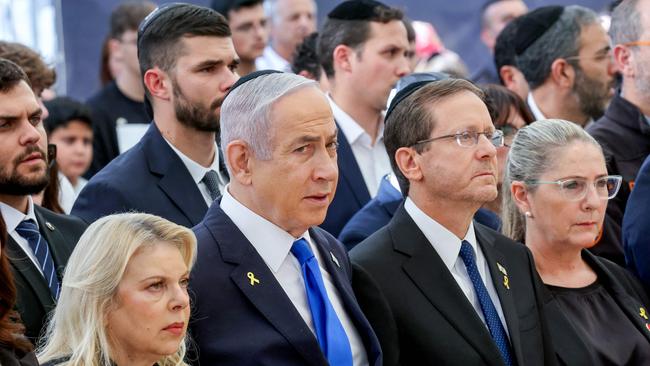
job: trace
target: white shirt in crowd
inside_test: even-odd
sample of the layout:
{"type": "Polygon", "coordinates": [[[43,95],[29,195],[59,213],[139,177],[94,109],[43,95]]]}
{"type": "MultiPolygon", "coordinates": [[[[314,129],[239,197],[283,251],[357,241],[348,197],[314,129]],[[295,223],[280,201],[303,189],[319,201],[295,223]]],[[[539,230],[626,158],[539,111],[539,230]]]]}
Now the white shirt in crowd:
{"type": "Polygon", "coordinates": [[[372,139],[368,133],[351,117],[345,112],[328,96],[333,115],[340,128],[351,147],[354,156],[358,165],[371,198],[376,196],[382,178],[386,175],[392,172],[388,155],[384,144],[383,135],[384,125],[382,120],[374,145],[372,139]]]}
{"type": "Polygon", "coordinates": [[[215,155],[210,167],[206,168],[191,159],[173,146],[170,142],[165,139],[165,140],[172,149],[180,158],[187,169],[202,195],[208,207],[210,206],[213,202],[206,184],[202,181],[206,173],[211,170],[217,171],[218,179],[218,185],[219,191],[223,193],[226,184],[226,180],[222,175],[219,169],[219,149],[215,141],[215,155]]]}
{"type": "Polygon", "coordinates": [[[497,311],[502,324],[508,334],[509,333],[500,302],[493,283],[487,262],[481,248],[477,243],[473,223],[471,222],[465,237],[461,240],[443,226],[430,217],[419,208],[415,204],[410,198],[406,198],[404,208],[411,217],[438,254],[481,319],[485,324],[485,319],[472,283],[460,254],[462,240],[469,241],[474,251],[477,267],[482,280],[497,311]]]}
{"type": "Polygon", "coordinates": [[[255,60],[256,69],[259,70],[266,70],[266,69],[282,71],[291,73],[291,65],[289,61],[285,59],[276,52],[269,43],[265,48],[262,55],[255,60]]]}
{"type": "Polygon", "coordinates": [[[27,215],[0,201],[0,213],[4,219],[7,229],[7,231],[10,236],[20,247],[27,255],[42,275],[43,273],[36,257],[27,240],[18,234],[16,230],[17,226],[23,221],[32,219],[38,228],[39,225],[34,212],[34,205],[31,196],[28,196],[28,206],[27,215]]]}
{"type": "MultiPolygon", "coordinates": [[[[310,329],[316,334],[308,301],[300,263],[290,251],[296,238],[276,225],[255,213],[236,200],[228,191],[226,186],[220,204],[221,208],[254,247],[274,275],[294,306],[310,329]]],[[[325,260],[332,260],[322,257],[317,247],[311,239],[308,230],[300,236],[306,239],[319,264],[327,294],[350,342],[354,365],[368,365],[367,355],[361,339],[355,327],[346,312],[334,283],[330,275],[323,264],[325,260]]]]}

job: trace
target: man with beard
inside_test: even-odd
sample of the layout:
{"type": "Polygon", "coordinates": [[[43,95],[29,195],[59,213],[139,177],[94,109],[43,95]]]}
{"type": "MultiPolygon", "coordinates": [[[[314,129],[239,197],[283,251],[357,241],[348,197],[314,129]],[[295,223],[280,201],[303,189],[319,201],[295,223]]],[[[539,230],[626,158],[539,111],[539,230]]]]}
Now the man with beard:
{"type": "Polygon", "coordinates": [[[42,191],[49,182],[47,146],[47,140],[41,117],[43,112],[24,71],[10,61],[0,58],[0,213],[6,223],[9,236],[6,248],[15,278],[17,291],[17,308],[26,327],[26,335],[35,343],[47,318],[47,314],[54,308],[59,293],[64,267],[78,239],[87,226],[78,219],[56,214],[33,203],[31,195],[42,191]]]}
{"type": "MultiPolygon", "coordinates": [[[[640,275],[650,289],[650,275],[648,275],[648,208],[647,197],[648,165],[640,172],[644,159],[650,155],[650,49],[648,41],[650,37],[650,0],[630,0],[623,2],[613,10],[610,34],[612,39],[614,59],[623,79],[620,92],[615,95],[604,116],[587,130],[602,146],[608,162],[608,173],[622,175],[624,182],[616,198],[610,201],[607,208],[607,218],[622,226],[626,260],[630,269],[640,275]],[[635,191],[629,196],[633,187],[635,191]]],[[[620,237],[620,229],[614,233],[620,237]]]]}
{"type": "Polygon", "coordinates": [[[153,117],[153,122],[142,140],[131,149],[117,158],[90,180],[75,203],[72,213],[90,223],[101,217],[115,212],[138,211],[157,215],[184,226],[191,227],[199,223],[210,205],[219,196],[228,179],[215,139],[219,131],[219,113],[222,99],[237,78],[236,70],[238,61],[230,36],[230,30],[224,17],[212,9],[186,4],[173,3],[163,6],[152,13],[143,21],[138,32],[138,57],[144,81],[146,98],[145,103],[153,117]]]}
{"type": "Polygon", "coordinates": [[[612,62],[608,36],[596,13],[589,9],[579,6],[547,6],[535,10],[523,16],[515,40],[516,63],[528,82],[531,91],[528,95],[527,102],[536,119],[555,118],[567,120],[585,126],[602,115],[613,93],[613,78],[615,70],[612,62]]]}

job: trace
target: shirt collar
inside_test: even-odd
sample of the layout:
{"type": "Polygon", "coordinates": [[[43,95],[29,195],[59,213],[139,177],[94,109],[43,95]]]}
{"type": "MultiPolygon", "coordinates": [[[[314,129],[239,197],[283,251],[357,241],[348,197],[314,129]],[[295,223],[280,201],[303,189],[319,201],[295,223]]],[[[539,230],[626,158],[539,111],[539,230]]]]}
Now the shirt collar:
{"type": "MultiPolygon", "coordinates": [[[[360,138],[365,135],[369,142],[372,140],[366,131],[348,114],[339,107],[333,100],[329,94],[326,94],[331,107],[334,118],[351,146],[360,138]]],[[[377,136],[376,142],[383,140],[384,125],[383,120],[380,124],[377,136]]]]}
{"type": "Polygon", "coordinates": [[[270,60],[270,63],[278,68],[278,70],[286,72],[291,72],[291,65],[289,61],[285,59],[276,52],[270,44],[268,44],[263,52],[263,56],[270,60]]]}
{"type": "MultiPolygon", "coordinates": [[[[253,246],[264,261],[271,270],[276,273],[290,252],[292,245],[297,239],[281,228],[249,209],[234,198],[229,192],[229,184],[224,190],[223,196],[220,203],[221,208],[239,229],[253,246]]],[[[308,242],[312,242],[308,231],[305,231],[300,237],[305,238],[308,242]]]]}
{"type": "Polygon", "coordinates": [[[527,99],[527,103],[536,120],[541,120],[546,119],[546,118],[539,108],[534,99],[532,92],[529,92],[527,99]]]}
{"type": "Polygon", "coordinates": [[[475,258],[477,257],[477,243],[474,229],[472,221],[464,238],[460,239],[446,228],[430,217],[419,208],[415,204],[409,197],[407,197],[404,206],[407,212],[411,217],[441,258],[446,267],[451,271],[455,264],[460,254],[461,242],[464,240],[469,242],[474,252],[475,258]]]}
{"type": "Polygon", "coordinates": [[[21,212],[10,206],[0,201],[0,212],[5,221],[7,228],[7,232],[10,233],[16,230],[17,226],[23,221],[32,219],[38,228],[38,222],[35,215],[34,210],[34,206],[33,201],[31,196],[28,196],[28,209],[26,214],[21,212]]]}
{"type": "Polygon", "coordinates": [[[206,168],[194,161],[179,150],[175,146],[165,139],[165,140],[171,148],[179,157],[188,170],[194,181],[197,184],[201,182],[208,171],[213,170],[218,173],[219,178],[220,180],[219,167],[219,150],[216,142],[214,143],[215,147],[215,155],[210,167],[206,168]]]}

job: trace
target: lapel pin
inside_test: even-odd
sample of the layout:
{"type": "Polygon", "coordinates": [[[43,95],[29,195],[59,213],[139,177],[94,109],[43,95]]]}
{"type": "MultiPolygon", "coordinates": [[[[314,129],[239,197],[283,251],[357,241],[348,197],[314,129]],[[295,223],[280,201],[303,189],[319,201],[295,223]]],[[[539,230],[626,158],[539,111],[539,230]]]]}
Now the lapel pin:
{"type": "Polygon", "coordinates": [[[340,268],[341,267],[338,261],[338,260],[332,252],[330,250],[330,253],[332,260],[337,266],[338,267],[340,268]]]}
{"type": "Polygon", "coordinates": [[[45,225],[50,231],[54,231],[55,229],[55,228],[51,223],[46,221],[45,224],[45,225]]]}
{"type": "Polygon", "coordinates": [[[504,287],[509,290],[510,289],[509,286],[509,279],[507,275],[504,275],[503,282],[504,287]]]}
{"type": "Polygon", "coordinates": [[[647,320],[648,320],[648,316],[645,308],[642,307],[641,306],[639,315],[643,318],[647,320]]]}
{"type": "Polygon", "coordinates": [[[260,282],[255,276],[252,272],[248,272],[247,275],[247,276],[250,281],[250,285],[253,286],[256,284],[259,284],[260,282]]]}
{"type": "Polygon", "coordinates": [[[505,268],[499,263],[498,262],[496,263],[499,271],[503,273],[503,274],[507,276],[507,272],[505,268]]]}

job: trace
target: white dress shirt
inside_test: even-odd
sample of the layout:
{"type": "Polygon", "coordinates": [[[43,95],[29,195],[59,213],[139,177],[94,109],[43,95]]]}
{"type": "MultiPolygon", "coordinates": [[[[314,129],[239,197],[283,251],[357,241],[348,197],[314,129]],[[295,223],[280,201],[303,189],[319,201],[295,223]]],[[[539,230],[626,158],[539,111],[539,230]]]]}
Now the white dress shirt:
{"type": "Polygon", "coordinates": [[[265,47],[262,55],[255,60],[256,70],[264,70],[268,69],[292,73],[290,62],[281,56],[274,50],[270,44],[265,47]]]}
{"type": "Polygon", "coordinates": [[[219,169],[219,150],[215,141],[215,155],[210,167],[206,168],[194,161],[172,145],[170,142],[165,139],[165,140],[172,149],[180,158],[190,174],[197,186],[208,207],[212,204],[213,201],[207,186],[203,181],[204,176],[208,171],[213,170],[217,173],[218,179],[218,187],[220,192],[223,192],[226,182],[219,169]]]}
{"type": "Polygon", "coordinates": [[[27,240],[21,236],[16,230],[17,226],[23,221],[31,219],[35,223],[38,228],[39,226],[38,222],[34,213],[34,204],[30,195],[28,198],[28,206],[27,215],[0,201],[0,211],[7,227],[7,232],[11,237],[20,247],[30,259],[41,274],[44,274],[32,249],[27,240]]]}
{"type": "Polygon", "coordinates": [[[370,136],[356,121],[345,112],[328,96],[333,115],[340,128],[351,147],[352,151],[360,170],[367,188],[372,198],[376,196],[382,178],[386,175],[392,172],[389,158],[384,143],[383,138],[384,122],[381,122],[374,145],[370,136]]]}
{"type": "MultiPolygon", "coordinates": [[[[309,328],[316,334],[308,301],[300,264],[290,251],[296,238],[276,225],[255,213],[236,200],[228,191],[226,186],[220,204],[221,208],[253,246],[269,268],[309,328]]],[[[368,365],[367,355],[361,339],[354,325],[345,310],[337,289],[331,277],[323,264],[325,260],[332,260],[328,258],[322,258],[318,249],[311,239],[308,230],[300,236],[306,239],[319,264],[327,294],[337,315],[341,322],[350,342],[354,365],[368,365]]]]}
{"type": "Polygon", "coordinates": [[[406,198],[404,208],[434,248],[481,319],[485,324],[485,319],[476,293],[463,261],[459,254],[462,240],[468,241],[471,245],[474,251],[477,267],[482,280],[497,311],[505,331],[509,334],[499,299],[490,274],[487,262],[481,248],[477,242],[472,221],[464,238],[460,239],[417,207],[410,198],[406,198]]]}
{"type": "Polygon", "coordinates": [[[530,91],[527,97],[527,103],[536,121],[542,120],[546,119],[546,118],[539,108],[534,99],[534,98],[531,91],[530,91]]]}

